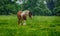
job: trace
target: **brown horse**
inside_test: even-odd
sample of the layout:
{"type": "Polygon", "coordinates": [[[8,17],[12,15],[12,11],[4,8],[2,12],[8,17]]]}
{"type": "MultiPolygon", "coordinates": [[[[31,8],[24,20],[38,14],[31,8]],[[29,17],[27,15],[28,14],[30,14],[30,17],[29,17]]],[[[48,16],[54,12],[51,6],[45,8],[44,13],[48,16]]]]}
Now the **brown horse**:
{"type": "Polygon", "coordinates": [[[22,25],[26,25],[26,20],[28,15],[32,20],[32,14],[30,10],[26,10],[24,11],[18,11],[17,15],[18,19],[18,26],[20,23],[20,26],[22,22],[24,24],[22,25]]]}

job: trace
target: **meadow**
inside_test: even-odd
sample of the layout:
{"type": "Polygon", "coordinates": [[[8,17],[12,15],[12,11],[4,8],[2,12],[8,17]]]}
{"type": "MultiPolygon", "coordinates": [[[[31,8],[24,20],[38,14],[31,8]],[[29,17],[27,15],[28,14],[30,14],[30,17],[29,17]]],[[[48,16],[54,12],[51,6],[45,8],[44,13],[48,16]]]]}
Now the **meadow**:
{"type": "Polygon", "coordinates": [[[33,16],[33,17],[32,21],[30,18],[27,18],[26,23],[27,23],[26,26],[22,25],[18,26],[17,21],[17,19],[18,21],[17,16],[11,16],[13,15],[9,16],[11,15],[6,16],[2,15],[1,17],[0,15],[0,36],[60,36],[60,16],[33,16]]]}

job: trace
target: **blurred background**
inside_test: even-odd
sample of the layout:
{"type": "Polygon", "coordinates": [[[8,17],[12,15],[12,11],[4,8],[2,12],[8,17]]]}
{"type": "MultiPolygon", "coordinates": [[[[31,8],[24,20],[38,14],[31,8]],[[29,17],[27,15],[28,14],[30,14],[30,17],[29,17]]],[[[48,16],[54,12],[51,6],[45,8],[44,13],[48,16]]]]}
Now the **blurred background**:
{"type": "Polygon", "coordinates": [[[0,15],[12,15],[12,14],[16,15],[19,10],[23,10],[21,11],[26,10],[28,9],[32,11],[31,12],[34,14],[32,15],[36,15],[40,16],[38,15],[45,16],[60,16],[60,0],[0,0],[0,15]]]}
{"type": "Polygon", "coordinates": [[[0,36],[60,36],[60,0],[0,0],[0,36]],[[23,10],[22,11],[26,10],[30,10],[33,14],[34,15],[32,20],[29,18],[27,18],[26,22],[26,26],[22,25],[18,25],[18,22],[17,13],[19,10],[23,10]],[[6,15],[7,15],[7,16],[6,17],[6,15]]]}

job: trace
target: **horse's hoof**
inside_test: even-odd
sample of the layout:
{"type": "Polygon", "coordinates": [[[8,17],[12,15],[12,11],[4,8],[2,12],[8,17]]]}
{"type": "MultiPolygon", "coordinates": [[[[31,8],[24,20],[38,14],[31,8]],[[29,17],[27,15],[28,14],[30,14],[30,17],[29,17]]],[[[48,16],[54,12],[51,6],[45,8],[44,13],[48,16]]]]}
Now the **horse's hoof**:
{"type": "Polygon", "coordinates": [[[22,24],[25,25],[27,24],[22,24]]]}

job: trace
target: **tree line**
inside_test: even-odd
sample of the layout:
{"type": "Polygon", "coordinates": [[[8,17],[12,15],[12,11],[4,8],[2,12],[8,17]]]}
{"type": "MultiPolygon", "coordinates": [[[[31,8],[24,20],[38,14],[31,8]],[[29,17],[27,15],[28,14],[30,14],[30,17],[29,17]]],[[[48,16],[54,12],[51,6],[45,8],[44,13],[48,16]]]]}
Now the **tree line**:
{"type": "Polygon", "coordinates": [[[0,15],[8,15],[15,14],[16,15],[19,10],[23,10],[21,11],[26,10],[27,10],[27,9],[31,11],[33,14],[33,15],[37,15],[48,16],[60,16],[60,0],[0,0],[0,15]],[[23,2],[22,4],[15,3],[18,2],[16,1],[23,2]]]}

